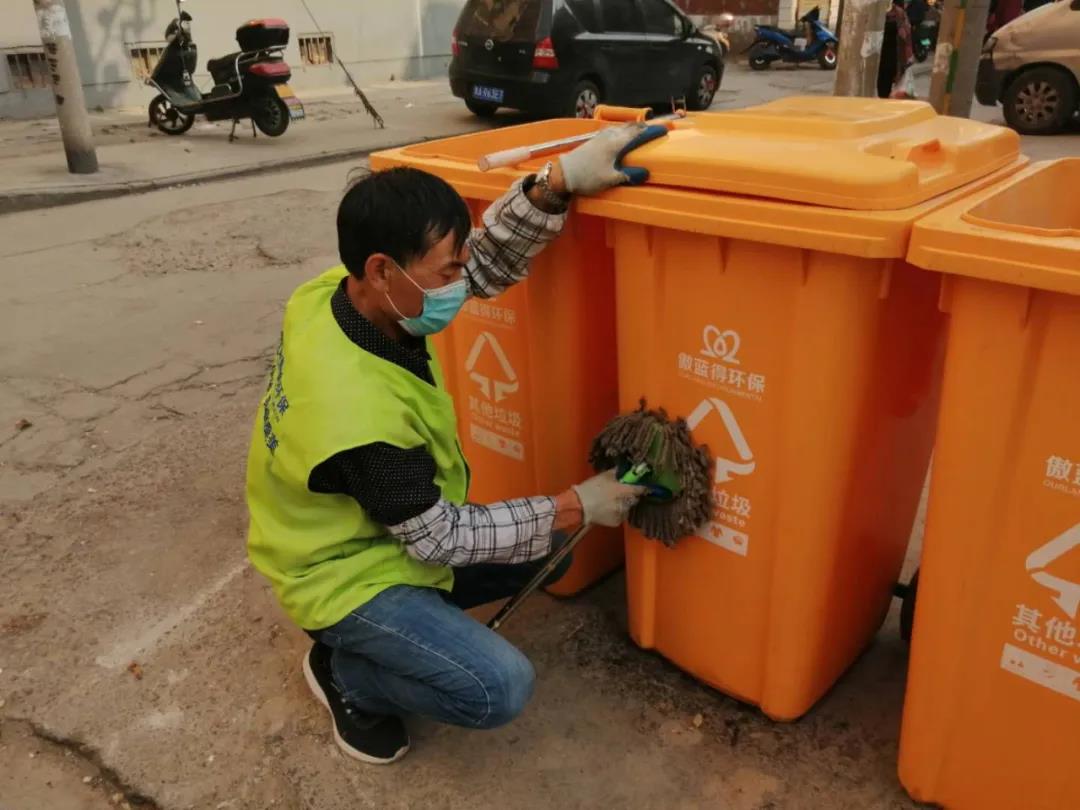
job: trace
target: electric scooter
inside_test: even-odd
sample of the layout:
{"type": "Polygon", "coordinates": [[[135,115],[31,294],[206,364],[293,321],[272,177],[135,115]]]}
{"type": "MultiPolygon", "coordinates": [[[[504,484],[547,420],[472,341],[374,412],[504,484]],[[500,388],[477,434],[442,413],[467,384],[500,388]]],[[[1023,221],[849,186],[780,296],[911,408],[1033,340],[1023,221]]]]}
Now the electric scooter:
{"type": "Polygon", "coordinates": [[[281,19],[250,20],[236,30],[236,38],[241,50],[207,62],[207,68],[215,84],[205,95],[195,84],[191,76],[197,67],[197,47],[191,36],[191,15],[181,9],[182,0],[176,0],[177,16],[166,28],[165,37],[168,43],[146,83],[160,92],[149,104],[149,124],[167,135],[181,135],[190,129],[197,115],[203,115],[210,121],[233,120],[229,141],[234,140],[236,126],[241,119],[251,119],[253,136],[256,127],[266,135],[274,137],[282,135],[291,121],[304,118],[304,108],[287,83],[291,77],[291,71],[282,54],[289,38],[289,25],[281,19]]]}
{"type": "Polygon", "coordinates": [[[939,21],[927,19],[920,24],[913,37],[913,53],[915,60],[921,63],[925,61],[936,46],[939,27],[939,21]]]}
{"type": "Polygon", "coordinates": [[[755,40],[748,49],[750,67],[755,70],[766,70],[775,61],[798,63],[816,61],[823,70],[834,70],[837,66],[837,53],[838,37],[820,22],[820,7],[815,7],[800,19],[801,30],[789,31],[768,25],[755,25],[755,40]]]}

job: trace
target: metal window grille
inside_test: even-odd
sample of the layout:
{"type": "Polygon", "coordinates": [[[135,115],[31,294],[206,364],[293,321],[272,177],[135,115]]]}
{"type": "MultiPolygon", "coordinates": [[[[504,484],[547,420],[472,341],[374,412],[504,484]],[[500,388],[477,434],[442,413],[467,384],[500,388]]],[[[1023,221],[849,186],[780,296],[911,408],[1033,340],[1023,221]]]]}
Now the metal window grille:
{"type": "Polygon", "coordinates": [[[137,43],[129,45],[129,52],[133,76],[137,79],[144,80],[149,77],[168,43],[137,43]]]}
{"type": "Polygon", "coordinates": [[[332,64],[334,60],[332,36],[327,34],[316,34],[298,36],[298,41],[302,63],[308,65],[319,65],[332,64]]]}
{"type": "Polygon", "coordinates": [[[15,90],[24,90],[48,88],[50,84],[48,65],[43,48],[28,47],[7,50],[6,55],[7,66],[11,81],[11,88],[15,90]]]}

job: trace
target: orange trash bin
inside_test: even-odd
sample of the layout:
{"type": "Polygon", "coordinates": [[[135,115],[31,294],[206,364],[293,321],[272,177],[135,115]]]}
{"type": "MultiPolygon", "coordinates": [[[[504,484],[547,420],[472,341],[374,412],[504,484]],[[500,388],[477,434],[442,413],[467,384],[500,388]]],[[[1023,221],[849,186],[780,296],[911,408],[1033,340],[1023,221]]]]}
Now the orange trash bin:
{"type": "Polygon", "coordinates": [[[857,657],[883,622],[902,563],[931,452],[946,317],[937,311],[940,277],[904,262],[912,223],[937,208],[1016,171],[1022,164],[1015,132],[937,115],[923,103],[833,98],[791,98],[743,111],[695,116],[683,127],[633,153],[632,162],[650,169],[650,184],[577,202],[578,211],[606,218],[615,261],[620,407],[629,410],[642,398],[688,420],[696,439],[708,445],[716,460],[714,521],[670,549],[627,529],[626,569],[631,636],[701,680],[784,721],[805,714],[857,657]]]}
{"type": "MultiPolygon", "coordinates": [[[[543,494],[553,495],[593,474],[587,458],[592,439],[618,408],[615,354],[614,285],[612,254],[605,244],[604,222],[576,212],[570,215],[564,233],[532,262],[529,278],[493,300],[472,299],[446,331],[433,338],[458,415],[460,439],[471,470],[470,500],[479,503],[543,494]]],[[[407,165],[437,174],[452,184],[467,201],[476,223],[489,204],[504,192],[516,178],[537,170],[549,157],[518,168],[481,173],[475,165],[479,156],[511,147],[589,132],[605,124],[569,119],[525,125],[435,141],[373,154],[370,162],[375,169],[407,165]]],[[[595,527],[576,549],[571,569],[549,591],[561,596],[575,593],[623,565],[622,531],[595,527]]]]}
{"type": "MultiPolygon", "coordinates": [[[[667,137],[635,151],[630,161],[653,172],[649,184],[575,200],[566,235],[535,261],[530,279],[494,302],[474,301],[437,343],[458,409],[463,445],[474,471],[473,500],[482,501],[559,490],[589,474],[586,458],[591,439],[616,412],[634,408],[640,395],[685,417],[697,413],[697,431],[732,468],[733,484],[717,494],[738,499],[728,517],[709,526],[710,539],[688,538],[670,552],[631,533],[626,541],[631,635],[708,683],[761,706],[774,717],[793,718],[806,711],[855,657],[884,617],[928,458],[944,315],[936,314],[937,277],[903,264],[913,220],[1020,167],[1017,135],[1006,129],[937,117],[925,103],[794,97],[740,112],[690,114],[667,137]],[[499,407],[481,388],[497,374],[521,419],[520,431],[504,431],[484,406],[499,407]],[[490,445],[518,441],[522,460],[490,445]],[[793,613],[769,602],[770,592],[798,606],[793,613]],[[514,309],[510,326],[499,307],[514,309]],[[738,540],[752,536],[753,552],[738,540]]],[[[408,164],[447,178],[478,213],[515,178],[540,169],[548,156],[483,174],[475,164],[483,154],[593,131],[606,123],[560,119],[429,142],[372,155],[374,168],[408,164]]],[[[623,556],[617,533],[594,529],[556,593],[573,593],[616,567],[623,556]]]]}
{"type": "Polygon", "coordinates": [[[1080,633],[1080,359],[1080,158],[1033,166],[1002,185],[935,213],[916,225],[909,254],[911,262],[946,274],[941,305],[950,318],[943,390],[920,575],[898,767],[902,783],[913,797],[958,810],[1062,810],[1080,807],[1080,633]]]}

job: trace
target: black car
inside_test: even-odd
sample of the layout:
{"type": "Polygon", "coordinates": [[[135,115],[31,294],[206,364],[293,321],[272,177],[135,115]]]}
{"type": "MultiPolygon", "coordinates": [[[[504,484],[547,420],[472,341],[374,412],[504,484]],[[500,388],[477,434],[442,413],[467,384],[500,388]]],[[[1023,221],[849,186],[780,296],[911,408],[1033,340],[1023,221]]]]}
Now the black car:
{"type": "Polygon", "coordinates": [[[723,74],[723,58],[716,40],[701,33],[684,13],[667,0],[467,0],[454,31],[449,74],[452,92],[476,115],[488,116],[505,107],[558,116],[591,117],[598,102],[632,106],[667,104],[684,98],[688,109],[699,110],[710,107],[723,74]]]}

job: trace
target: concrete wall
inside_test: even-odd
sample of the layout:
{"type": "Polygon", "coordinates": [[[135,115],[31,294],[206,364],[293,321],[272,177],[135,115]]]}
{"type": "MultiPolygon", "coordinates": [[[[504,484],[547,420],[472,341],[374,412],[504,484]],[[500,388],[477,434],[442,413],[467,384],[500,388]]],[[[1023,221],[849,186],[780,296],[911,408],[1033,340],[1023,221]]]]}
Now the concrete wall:
{"type": "MultiPolygon", "coordinates": [[[[755,25],[779,25],[776,13],[769,15],[737,15],[728,30],[729,40],[732,48],[727,58],[727,64],[746,60],[745,52],[755,39],[755,25]]],[[[690,15],[696,24],[703,26],[717,22],[719,15],[715,14],[696,15],[690,15]]]]}
{"type": "MultiPolygon", "coordinates": [[[[444,76],[450,59],[450,34],[465,0],[307,0],[322,29],[333,34],[335,50],[361,85],[393,79],[417,79],[444,76]]],[[[133,76],[128,47],[134,43],[161,43],[166,25],[176,15],[173,0],[65,0],[89,107],[144,106],[153,93],[133,76]]],[[[343,86],[347,83],[338,66],[302,66],[297,37],[318,31],[299,0],[189,0],[183,7],[193,18],[193,37],[199,48],[199,72],[195,76],[201,87],[208,83],[206,60],[237,50],[235,28],[252,17],[281,17],[290,23],[292,35],[285,55],[293,70],[293,86],[302,97],[304,91],[343,86]]],[[[40,44],[32,0],[0,0],[0,49],[40,44]]],[[[12,90],[6,59],[0,56],[0,117],[34,117],[54,113],[50,90],[12,90]]]]}
{"type": "Polygon", "coordinates": [[[796,29],[797,19],[815,6],[819,6],[822,20],[835,32],[840,9],[840,0],[675,0],[697,23],[703,25],[717,20],[721,13],[732,13],[735,19],[729,30],[732,52],[730,60],[743,59],[743,52],[755,39],[754,26],[761,24],[776,25],[788,29],[796,29]]]}
{"type": "Polygon", "coordinates": [[[724,13],[730,13],[737,17],[744,16],[773,17],[777,15],[780,0],[676,0],[676,4],[692,16],[712,17],[724,13]]]}

